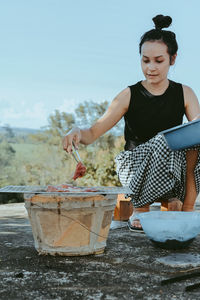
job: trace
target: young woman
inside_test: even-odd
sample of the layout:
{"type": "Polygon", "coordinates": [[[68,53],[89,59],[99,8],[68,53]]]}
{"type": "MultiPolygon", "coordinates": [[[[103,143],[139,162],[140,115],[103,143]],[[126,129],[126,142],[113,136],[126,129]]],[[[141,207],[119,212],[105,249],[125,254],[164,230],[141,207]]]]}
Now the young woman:
{"type": "Polygon", "coordinates": [[[194,207],[195,201],[200,188],[200,176],[199,172],[200,164],[200,158],[198,154],[198,148],[194,148],[189,150],[171,151],[168,147],[162,136],[158,134],[161,131],[182,124],[184,113],[190,122],[200,114],[200,108],[197,97],[191,88],[168,79],[168,73],[170,66],[174,65],[176,59],[178,47],[174,33],[163,29],[171,24],[172,20],[169,16],[159,15],[153,18],[155,28],[145,33],[141,38],[139,49],[141,56],[141,65],[145,80],[140,81],[135,84],[124,89],[115,97],[105,114],[91,127],[87,129],[74,128],[63,138],[63,146],[64,150],[70,153],[72,152],[72,140],[78,148],[79,143],[87,145],[92,143],[98,138],[114,126],[123,116],[125,121],[125,151],[122,151],[116,158],[117,168],[117,172],[122,185],[127,186],[131,189],[132,193],[126,197],[131,197],[134,208],[134,212],[128,223],[131,230],[141,230],[141,226],[137,217],[137,213],[149,211],[149,205],[162,198],[172,203],[171,208],[173,210],[193,211],[194,207]],[[182,204],[178,206],[173,203],[177,204],[177,201],[182,204]]]}

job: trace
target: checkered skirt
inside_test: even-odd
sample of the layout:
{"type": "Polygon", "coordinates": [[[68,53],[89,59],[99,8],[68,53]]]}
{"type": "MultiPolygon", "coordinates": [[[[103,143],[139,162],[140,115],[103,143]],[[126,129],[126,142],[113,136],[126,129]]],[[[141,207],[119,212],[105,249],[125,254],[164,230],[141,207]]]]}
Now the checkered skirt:
{"type": "MultiPolygon", "coordinates": [[[[124,151],[121,152],[116,156],[115,161],[117,165],[117,174],[122,185],[129,187],[132,192],[131,194],[127,194],[126,197],[131,197],[134,207],[140,207],[152,203],[160,198],[167,199],[175,197],[184,202],[186,174],[186,150],[182,150],[174,151],[170,150],[163,136],[161,135],[157,135],[145,143],[141,144],[132,150],[124,151]]],[[[195,177],[197,194],[200,190],[200,147],[194,147],[191,149],[198,149],[198,161],[195,170],[195,177]]]]}

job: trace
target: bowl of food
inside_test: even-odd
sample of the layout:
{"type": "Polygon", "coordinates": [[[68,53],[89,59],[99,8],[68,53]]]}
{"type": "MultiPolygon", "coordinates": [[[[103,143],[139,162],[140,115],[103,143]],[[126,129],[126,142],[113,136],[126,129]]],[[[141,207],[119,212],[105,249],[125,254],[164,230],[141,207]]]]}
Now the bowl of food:
{"type": "Polygon", "coordinates": [[[170,149],[174,151],[179,150],[185,149],[200,145],[200,119],[196,119],[198,120],[191,121],[185,124],[180,125],[163,131],[158,134],[160,134],[164,137],[170,149]]]}
{"type": "Polygon", "coordinates": [[[191,243],[196,237],[200,232],[200,212],[191,212],[169,211],[153,211],[151,212],[141,213],[137,216],[139,218],[144,231],[147,236],[156,246],[168,249],[177,249],[184,248],[190,245],[191,243]]]}

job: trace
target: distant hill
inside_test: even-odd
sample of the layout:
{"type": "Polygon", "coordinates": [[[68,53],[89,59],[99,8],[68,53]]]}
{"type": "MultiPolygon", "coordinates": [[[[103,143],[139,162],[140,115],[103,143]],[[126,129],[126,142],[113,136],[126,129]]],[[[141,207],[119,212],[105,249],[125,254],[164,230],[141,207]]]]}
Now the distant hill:
{"type": "MultiPolygon", "coordinates": [[[[40,129],[35,129],[25,128],[9,127],[11,129],[15,136],[27,135],[28,134],[33,134],[37,133],[41,131],[40,129]]],[[[6,126],[0,126],[0,133],[2,133],[2,134],[6,132],[6,129],[4,127],[6,126]]]]}

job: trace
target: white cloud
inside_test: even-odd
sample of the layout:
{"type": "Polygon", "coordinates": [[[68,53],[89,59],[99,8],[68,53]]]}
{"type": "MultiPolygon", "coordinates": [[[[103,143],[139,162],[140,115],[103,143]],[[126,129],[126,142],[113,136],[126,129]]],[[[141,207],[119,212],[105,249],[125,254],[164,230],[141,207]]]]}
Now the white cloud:
{"type": "MultiPolygon", "coordinates": [[[[47,101],[20,100],[16,101],[12,100],[5,100],[0,97],[0,126],[5,125],[3,124],[8,124],[12,127],[17,127],[34,128],[36,129],[48,125],[48,118],[51,113],[52,115],[57,108],[60,112],[73,113],[78,106],[81,102],[80,99],[71,98],[60,100],[59,98],[57,102],[53,101],[47,101]]],[[[103,102],[101,100],[97,101],[95,102],[103,102]]]]}
{"type": "Polygon", "coordinates": [[[12,127],[39,128],[48,124],[48,116],[53,113],[55,109],[59,110],[60,112],[73,113],[79,103],[79,100],[72,98],[62,100],[58,100],[56,104],[55,102],[39,101],[35,102],[22,100],[18,101],[8,100],[8,101],[1,98],[0,101],[0,126],[5,125],[3,124],[8,124],[12,127]]]}
{"type": "Polygon", "coordinates": [[[7,103],[7,105],[0,105],[1,117],[0,121],[0,125],[7,124],[8,124],[12,127],[17,127],[38,128],[47,125],[47,123],[48,111],[43,102],[37,102],[32,105],[29,104],[27,108],[27,103],[24,101],[20,101],[19,103],[15,103],[15,105],[10,106],[10,103],[7,103]]]}
{"type": "Polygon", "coordinates": [[[79,103],[80,102],[76,99],[70,98],[72,99],[64,99],[62,103],[57,108],[60,112],[73,113],[74,111],[77,107],[79,103]]]}

